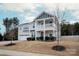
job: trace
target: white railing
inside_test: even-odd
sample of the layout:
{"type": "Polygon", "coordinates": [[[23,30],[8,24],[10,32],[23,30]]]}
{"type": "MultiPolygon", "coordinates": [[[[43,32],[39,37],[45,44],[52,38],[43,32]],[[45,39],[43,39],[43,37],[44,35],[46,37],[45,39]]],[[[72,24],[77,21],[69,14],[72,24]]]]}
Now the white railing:
{"type": "MultiPolygon", "coordinates": [[[[50,27],[48,26],[52,27],[54,25],[52,24],[46,24],[45,23],[45,27],[50,27]]],[[[37,25],[37,27],[43,27],[44,25],[37,25]]]]}
{"type": "MultiPolygon", "coordinates": [[[[54,28],[53,24],[45,24],[45,30],[48,29],[46,30],[50,30],[54,29],[54,28]]],[[[39,30],[43,30],[44,29],[44,25],[36,25],[36,29],[39,30]]]]}

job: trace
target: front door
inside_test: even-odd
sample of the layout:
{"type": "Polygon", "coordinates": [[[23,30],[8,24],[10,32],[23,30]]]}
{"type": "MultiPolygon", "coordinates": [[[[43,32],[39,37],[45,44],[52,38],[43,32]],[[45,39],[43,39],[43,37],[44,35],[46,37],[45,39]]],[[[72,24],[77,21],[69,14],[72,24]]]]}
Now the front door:
{"type": "Polygon", "coordinates": [[[41,32],[41,37],[43,37],[43,32],[41,32]]]}

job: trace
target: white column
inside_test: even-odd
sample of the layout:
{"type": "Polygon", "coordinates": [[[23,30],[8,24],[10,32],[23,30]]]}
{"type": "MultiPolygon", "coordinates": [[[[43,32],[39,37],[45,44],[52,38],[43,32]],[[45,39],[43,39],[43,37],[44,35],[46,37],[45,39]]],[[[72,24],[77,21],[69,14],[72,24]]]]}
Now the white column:
{"type": "MultiPolygon", "coordinates": [[[[61,25],[60,22],[62,21],[59,21],[59,41],[61,38],[61,25]]],[[[59,18],[59,20],[60,20],[60,19],[59,18]]]]}
{"type": "Polygon", "coordinates": [[[53,20],[54,18],[55,27],[54,25],[55,31],[56,40],[58,37],[58,31],[57,26],[58,28],[57,23],[57,21],[54,16],[53,20]]]}
{"type": "Polygon", "coordinates": [[[44,39],[42,40],[45,40],[45,20],[43,21],[44,27],[44,36],[43,34],[44,38],[43,36],[44,39]]]}
{"type": "Polygon", "coordinates": [[[54,28],[54,23],[53,25],[54,21],[54,18],[51,19],[53,19],[52,26],[52,34],[55,35],[54,28]]]}
{"type": "Polygon", "coordinates": [[[31,36],[30,27],[29,25],[29,36],[31,36]]]}
{"type": "Polygon", "coordinates": [[[37,36],[36,31],[36,20],[35,23],[35,41],[36,39],[36,34],[37,36]]]}
{"type": "Polygon", "coordinates": [[[56,22],[55,17],[52,17],[53,21],[52,26],[53,24],[53,30],[52,28],[53,32],[53,34],[56,38],[57,37],[56,32],[57,28],[56,30],[56,26],[57,26],[55,22],[56,22]]]}

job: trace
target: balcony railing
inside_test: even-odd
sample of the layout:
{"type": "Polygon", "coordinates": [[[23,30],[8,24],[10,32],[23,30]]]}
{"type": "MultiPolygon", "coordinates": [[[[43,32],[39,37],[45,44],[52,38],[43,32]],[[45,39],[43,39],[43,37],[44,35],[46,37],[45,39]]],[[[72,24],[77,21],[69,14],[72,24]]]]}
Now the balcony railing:
{"type": "MultiPolygon", "coordinates": [[[[54,23],[48,23],[50,24],[45,24],[45,29],[55,29],[55,27],[56,27],[54,23]]],[[[43,30],[44,28],[44,24],[37,24],[36,27],[37,30],[43,30]]],[[[34,28],[32,27],[30,27],[31,30],[35,30],[35,26],[34,28]]]]}
{"type": "MultiPolygon", "coordinates": [[[[53,24],[45,24],[45,27],[53,27],[55,25],[53,24]]],[[[36,25],[36,27],[41,27],[42,28],[43,27],[44,29],[44,25],[36,25]]]]}
{"type": "MultiPolygon", "coordinates": [[[[54,29],[54,25],[52,24],[45,24],[45,29],[49,29],[47,30],[51,29],[54,29]]],[[[36,29],[39,30],[43,30],[44,29],[44,25],[36,25],[36,29]]]]}

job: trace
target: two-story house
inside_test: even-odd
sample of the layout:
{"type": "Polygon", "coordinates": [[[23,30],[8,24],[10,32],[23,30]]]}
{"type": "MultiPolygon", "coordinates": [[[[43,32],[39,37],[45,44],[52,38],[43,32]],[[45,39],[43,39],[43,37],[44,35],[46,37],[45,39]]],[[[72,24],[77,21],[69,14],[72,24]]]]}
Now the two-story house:
{"type": "Polygon", "coordinates": [[[34,19],[35,20],[29,23],[20,24],[18,28],[18,40],[27,40],[28,37],[35,37],[35,41],[37,37],[41,37],[42,35],[44,41],[45,39],[45,37],[48,36],[48,37],[52,36],[57,37],[58,35],[58,28],[59,22],[57,17],[45,12],[42,12],[41,14],[34,19]]]}

